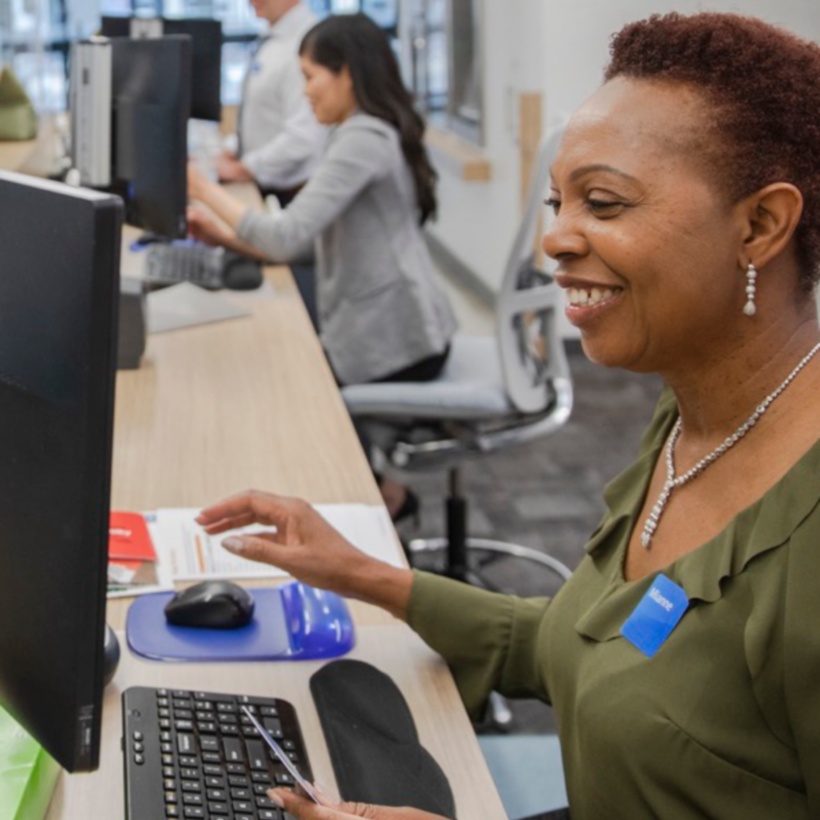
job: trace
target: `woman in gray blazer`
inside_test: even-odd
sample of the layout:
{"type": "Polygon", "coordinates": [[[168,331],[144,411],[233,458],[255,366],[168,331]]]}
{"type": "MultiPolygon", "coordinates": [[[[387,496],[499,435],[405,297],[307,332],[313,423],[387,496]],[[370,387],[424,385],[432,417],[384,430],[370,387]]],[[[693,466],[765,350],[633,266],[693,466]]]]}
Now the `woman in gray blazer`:
{"type": "Polygon", "coordinates": [[[402,82],[395,58],[384,33],[365,15],[330,16],[309,31],[300,46],[300,61],[306,80],[306,93],[319,122],[333,126],[324,156],[310,180],[288,207],[273,216],[247,207],[191,166],[189,170],[189,196],[204,203],[222,222],[196,206],[189,207],[188,222],[190,234],[206,242],[224,245],[256,257],[283,262],[297,258],[315,244],[320,338],[339,384],[394,380],[427,380],[435,378],[443,368],[456,322],[448,300],[431,275],[432,265],[420,227],[436,212],[435,174],[422,143],[424,124],[402,82]]]}
{"type": "Polygon", "coordinates": [[[274,215],[248,208],[192,168],[189,172],[189,196],[204,203],[228,225],[228,231],[195,205],[188,209],[189,231],[208,243],[227,245],[262,258],[282,262],[298,258],[313,242],[316,253],[317,292],[321,338],[337,379],[344,384],[378,381],[444,352],[456,325],[449,303],[431,276],[432,266],[421,231],[421,224],[435,212],[434,173],[422,144],[423,123],[401,81],[396,61],[383,32],[365,15],[329,17],[310,30],[301,44],[300,59],[306,79],[306,92],[320,122],[334,126],[323,159],[303,190],[287,208],[274,215]]]}

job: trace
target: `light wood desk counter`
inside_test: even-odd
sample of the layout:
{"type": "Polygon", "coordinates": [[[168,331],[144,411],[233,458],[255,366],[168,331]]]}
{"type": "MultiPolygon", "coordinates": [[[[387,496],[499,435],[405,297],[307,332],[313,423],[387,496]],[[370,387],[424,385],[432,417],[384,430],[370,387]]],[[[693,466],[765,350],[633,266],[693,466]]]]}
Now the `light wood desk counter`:
{"type": "MultiPolygon", "coordinates": [[[[111,508],[133,510],[203,505],[249,486],[304,497],[313,502],[380,502],[380,496],[288,269],[268,268],[262,291],[230,295],[251,308],[252,316],[150,336],[141,368],[117,373],[111,508]]],[[[111,600],[107,618],[119,635],[124,655],[113,683],[106,689],[100,767],[95,773],[60,776],[47,816],[48,820],[79,820],[83,818],[124,818],[120,696],[132,684],[285,697],[296,706],[316,780],[334,789],[335,781],[307,681],[320,664],[312,662],[196,664],[157,663],[140,659],[128,652],[122,632],[128,600],[111,600]]],[[[505,814],[446,665],[405,626],[379,610],[352,602],[358,643],[351,656],[371,662],[394,678],[413,710],[422,743],[445,770],[455,794],[458,816],[464,820],[499,820],[505,814]]]]}
{"type": "Polygon", "coordinates": [[[62,152],[60,131],[67,128],[60,114],[42,118],[38,126],[38,133],[34,139],[22,141],[0,141],[0,168],[40,176],[46,176],[57,169],[58,158],[62,152]]]}

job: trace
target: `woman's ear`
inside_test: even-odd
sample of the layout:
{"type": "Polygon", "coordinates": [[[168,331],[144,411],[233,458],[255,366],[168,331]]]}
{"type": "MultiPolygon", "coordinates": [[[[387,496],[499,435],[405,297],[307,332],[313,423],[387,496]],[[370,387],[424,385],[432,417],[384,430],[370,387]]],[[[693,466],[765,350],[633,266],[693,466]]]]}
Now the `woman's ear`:
{"type": "Polygon", "coordinates": [[[750,262],[760,269],[783,252],[792,240],[803,210],[803,197],[799,189],[791,183],[778,182],[765,186],[741,202],[741,217],[743,221],[743,235],[742,258],[739,258],[739,266],[745,269],[750,262]]]}

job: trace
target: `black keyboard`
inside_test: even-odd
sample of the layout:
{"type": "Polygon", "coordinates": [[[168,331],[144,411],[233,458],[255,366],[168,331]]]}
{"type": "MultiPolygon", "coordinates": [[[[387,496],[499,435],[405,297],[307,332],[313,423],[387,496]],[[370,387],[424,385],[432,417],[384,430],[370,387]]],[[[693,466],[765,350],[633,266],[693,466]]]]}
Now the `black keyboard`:
{"type": "Polygon", "coordinates": [[[273,804],[265,793],[274,786],[293,786],[293,780],[240,708],[247,705],[309,780],[312,776],[296,715],[291,703],[278,699],[202,692],[133,687],[123,692],[123,748],[125,767],[125,799],[127,820],[162,820],[166,818],[206,818],[210,820],[287,820],[291,817],[273,804]]]}
{"type": "Polygon", "coordinates": [[[179,244],[173,243],[154,243],[145,250],[144,265],[144,276],[149,283],[167,285],[183,282],[189,282],[208,289],[218,289],[224,286],[225,248],[183,242],[179,244]]]}

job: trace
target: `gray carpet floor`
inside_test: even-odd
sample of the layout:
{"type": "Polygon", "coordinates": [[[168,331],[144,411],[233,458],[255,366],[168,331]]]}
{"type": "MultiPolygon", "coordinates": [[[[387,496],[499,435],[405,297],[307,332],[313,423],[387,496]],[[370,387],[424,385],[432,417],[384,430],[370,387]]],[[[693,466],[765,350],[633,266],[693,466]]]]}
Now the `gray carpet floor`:
{"type": "MultiPolygon", "coordinates": [[[[573,569],[581,559],[586,538],[595,528],[603,512],[601,491],[605,484],[633,460],[642,432],[648,423],[662,385],[657,377],[631,374],[592,365],[579,350],[569,350],[574,389],[574,408],[568,423],[557,432],[534,443],[464,465],[462,476],[464,491],[470,505],[469,534],[513,542],[551,554],[573,569]]],[[[443,498],[447,491],[446,475],[433,473],[412,475],[407,482],[422,500],[419,522],[404,521],[398,527],[403,539],[441,535],[444,531],[443,498]]],[[[486,567],[487,576],[501,589],[525,596],[551,594],[557,587],[553,576],[520,559],[503,558],[486,567]]],[[[519,733],[542,733],[554,729],[550,708],[535,701],[510,702],[514,718],[507,731],[519,733]]],[[[489,724],[476,727],[480,731],[495,731],[495,727],[489,724]]],[[[434,566],[425,555],[416,565],[434,566]]]]}

